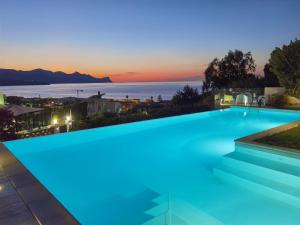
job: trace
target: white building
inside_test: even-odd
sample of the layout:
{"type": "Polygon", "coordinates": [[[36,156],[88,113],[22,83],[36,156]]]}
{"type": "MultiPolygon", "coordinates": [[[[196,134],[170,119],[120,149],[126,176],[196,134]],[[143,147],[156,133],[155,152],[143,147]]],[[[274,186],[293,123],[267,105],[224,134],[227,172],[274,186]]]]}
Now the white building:
{"type": "Polygon", "coordinates": [[[91,98],[93,99],[89,99],[87,103],[87,115],[89,116],[94,115],[100,113],[108,112],[109,113],[120,113],[122,110],[122,105],[120,102],[109,99],[103,99],[91,98]]]}

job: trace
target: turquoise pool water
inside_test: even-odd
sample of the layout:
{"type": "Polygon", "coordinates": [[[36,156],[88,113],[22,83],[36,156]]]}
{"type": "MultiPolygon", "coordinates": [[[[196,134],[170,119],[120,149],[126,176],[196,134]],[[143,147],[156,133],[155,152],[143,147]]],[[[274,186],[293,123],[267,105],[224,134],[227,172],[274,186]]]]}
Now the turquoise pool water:
{"type": "Polygon", "coordinates": [[[300,112],[295,112],[238,108],[231,108],[225,110],[221,110],[120,125],[36,138],[13,141],[4,143],[8,148],[61,203],[83,224],[92,225],[105,225],[170,224],[198,224],[201,219],[207,224],[248,225],[257,225],[264,224],[280,225],[284,224],[295,225],[300,225],[300,210],[287,204],[261,195],[242,186],[230,184],[215,177],[212,172],[213,168],[219,164],[223,155],[234,151],[234,139],[248,135],[300,119],[300,112]],[[169,216],[170,212],[174,212],[174,216],[169,216]],[[188,222],[181,218],[189,218],[188,222]]]}

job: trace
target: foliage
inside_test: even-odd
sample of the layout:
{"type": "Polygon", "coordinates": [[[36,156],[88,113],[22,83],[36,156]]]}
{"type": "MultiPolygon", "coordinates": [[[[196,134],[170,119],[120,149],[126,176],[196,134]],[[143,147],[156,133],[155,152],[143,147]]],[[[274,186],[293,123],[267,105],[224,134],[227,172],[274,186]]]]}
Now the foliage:
{"type": "Polygon", "coordinates": [[[269,61],[271,67],[271,71],[276,75],[278,79],[280,84],[284,87],[288,89],[288,93],[295,96],[300,90],[300,40],[294,40],[296,41],[291,41],[289,45],[285,45],[281,48],[277,48],[271,53],[271,57],[269,61]]]}
{"type": "Polygon", "coordinates": [[[273,97],[272,95],[268,101],[268,106],[276,108],[281,108],[285,105],[287,104],[286,96],[284,95],[273,95],[273,97]]]}
{"type": "Polygon", "coordinates": [[[15,135],[16,127],[16,123],[14,119],[13,114],[9,111],[2,109],[0,109],[0,139],[3,140],[11,140],[16,138],[16,133],[15,135]]]}
{"type": "Polygon", "coordinates": [[[264,85],[267,87],[278,87],[280,86],[279,83],[277,76],[271,71],[271,67],[269,63],[267,63],[264,67],[264,85]]]}
{"type": "Polygon", "coordinates": [[[249,87],[249,85],[256,85],[257,78],[255,77],[254,73],[256,69],[256,65],[252,56],[251,52],[244,53],[238,49],[234,51],[229,51],[228,53],[224,58],[220,60],[216,58],[210,63],[205,71],[205,80],[203,84],[203,92],[207,92],[216,88],[230,88],[234,86],[242,88],[245,87],[249,87]]]}
{"type": "Polygon", "coordinates": [[[164,117],[184,114],[210,110],[212,108],[208,102],[212,102],[212,95],[208,93],[203,94],[205,95],[200,95],[197,90],[187,85],[181,90],[180,90],[175,94],[170,102],[166,101],[162,101],[161,97],[158,97],[159,102],[153,102],[149,104],[139,104],[134,107],[129,111],[125,113],[120,114],[104,113],[96,115],[91,116],[84,119],[79,120],[75,120],[72,127],[72,130],[77,130],[105,126],[125,123],[138,121],[164,117]]]}
{"type": "Polygon", "coordinates": [[[177,91],[177,93],[173,96],[172,101],[173,104],[176,105],[185,105],[194,104],[199,101],[201,96],[198,92],[198,90],[193,88],[188,85],[187,85],[181,90],[177,91]]]}
{"type": "Polygon", "coordinates": [[[147,115],[140,113],[136,113],[138,114],[130,114],[119,116],[114,116],[110,115],[107,117],[104,115],[94,116],[85,120],[74,121],[73,125],[72,130],[77,130],[91,128],[113,125],[131,122],[143,120],[147,119],[147,115]]]}
{"type": "Polygon", "coordinates": [[[165,117],[184,114],[198,112],[202,111],[206,111],[210,109],[208,106],[196,105],[178,105],[168,104],[166,105],[161,105],[161,107],[156,106],[154,107],[150,107],[148,113],[138,112],[140,113],[133,113],[117,115],[114,116],[110,115],[100,115],[91,117],[84,120],[73,121],[72,130],[78,130],[106,126],[120,124],[145,120],[165,117]]]}
{"type": "Polygon", "coordinates": [[[159,102],[153,102],[146,107],[142,106],[141,110],[135,109],[126,113],[118,115],[109,113],[105,113],[86,118],[86,119],[74,121],[72,128],[72,130],[78,130],[97,127],[112,125],[132,122],[151,119],[171,116],[197,112],[210,110],[211,107],[204,105],[200,102],[188,104],[180,105],[175,105],[171,102],[157,103],[159,102]]]}
{"type": "Polygon", "coordinates": [[[70,107],[66,107],[65,112],[67,115],[69,112],[71,108],[71,110],[72,116],[74,120],[79,120],[85,118],[86,118],[87,114],[87,103],[85,102],[80,102],[78,103],[73,103],[70,107]]]}
{"type": "Polygon", "coordinates": [[[157,102],[161,103],[162,102],[163,102],[162,96],[160,95],[158,95],[157,100],[157,102]]]}

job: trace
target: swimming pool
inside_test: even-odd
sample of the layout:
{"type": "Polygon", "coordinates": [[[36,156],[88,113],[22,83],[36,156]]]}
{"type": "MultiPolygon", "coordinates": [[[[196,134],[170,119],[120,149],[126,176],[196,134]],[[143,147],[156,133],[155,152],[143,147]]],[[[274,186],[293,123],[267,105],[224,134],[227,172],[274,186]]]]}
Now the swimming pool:
{"type": "Polygon", "coordinates": [[[43,137],[6,142],[4,144],[49,191],[70,211],[75,218],[83,224],[92,225],[100,224],[107,225],[167,224],[198,224],[202,220],[204,224],[251,225],[267,224],[278,225],[286,224],[293,225],[300,224],[300,210],[282,202],[266,197],[241,186],[228,183],[216,178],[213,174],[213,169],[220,163],[222,156],[233,151],[235,139],[300,119],[300,112],[295,112],[241,108],[235,107],[229,109],[206,112],[106,127],[43,137]]]}

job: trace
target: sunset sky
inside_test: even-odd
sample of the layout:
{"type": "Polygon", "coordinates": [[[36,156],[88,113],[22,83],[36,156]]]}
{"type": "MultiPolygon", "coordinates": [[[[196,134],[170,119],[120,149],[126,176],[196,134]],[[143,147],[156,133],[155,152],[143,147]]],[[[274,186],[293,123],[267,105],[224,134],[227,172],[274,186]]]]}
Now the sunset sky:
{"type": "Polygon", "coordinates": [[[142,81],[191,80],[200,78],[207,64],[215,57],[222,57],[231,49],[238,49],[252,52],[258,66],[258,73],[261,73],[263,66],[267,61],[270,53],[276,46],[280,46],[300,36],[300,0],[269,0],[245,1],[237,0],[217,1],[162,0],[112,1],[44,0],[0,0],[0,68],[9,68],[27,70],[38,68],[71,73],[77,71],[97,76],[110,76],[114,82],[142,81]]]}

